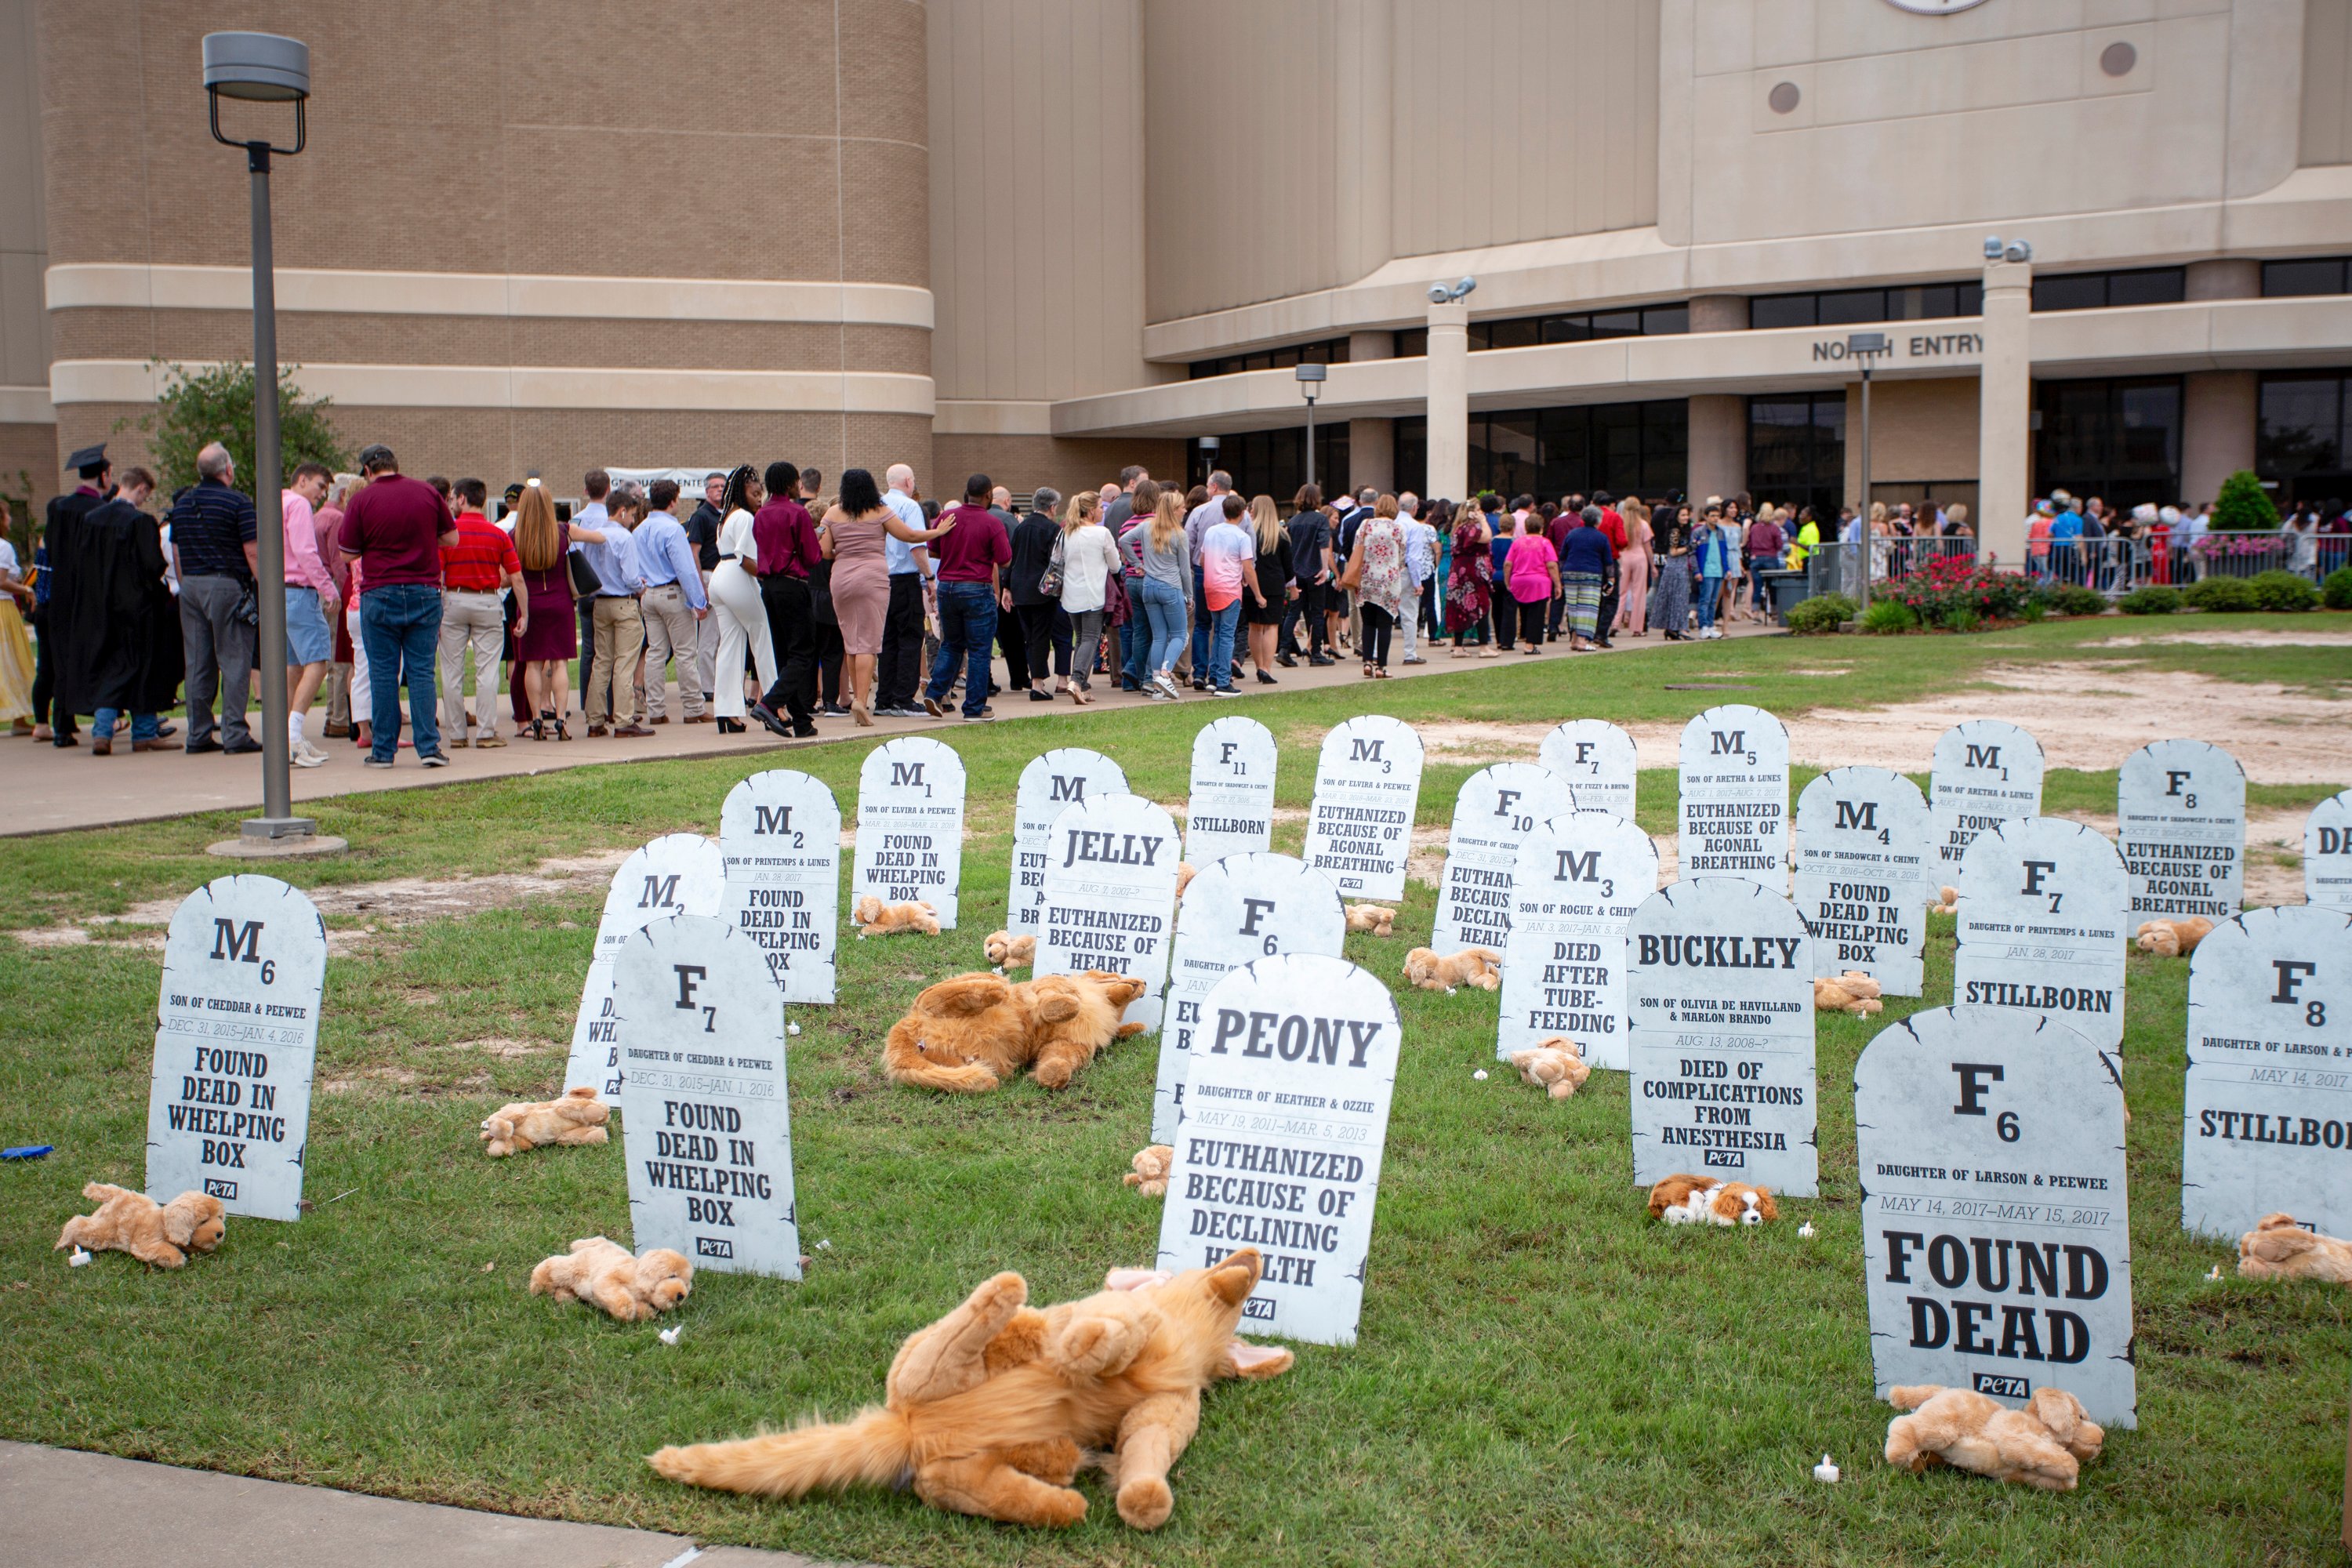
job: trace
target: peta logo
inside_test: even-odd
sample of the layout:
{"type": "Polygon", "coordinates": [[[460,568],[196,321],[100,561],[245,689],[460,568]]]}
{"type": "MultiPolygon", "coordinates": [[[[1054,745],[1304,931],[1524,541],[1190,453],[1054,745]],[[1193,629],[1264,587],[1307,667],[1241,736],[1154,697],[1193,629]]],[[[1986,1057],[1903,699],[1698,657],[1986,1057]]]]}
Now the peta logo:
{"type": "Polygon", "coordinates": [[[241,924],[230,919],[215,917],[215,944],[211,955],[215,958],[259,964],[258,940],[266,922],[247,921],[241,924]]]}
{"type": "Polygon", "coordinates": [[[724,1237],[698,1237],[694,1239],[697,1257],[728,1259],[731,1259],[734,1256],[731,1240],[724,1237]]]}
{"type": "Polygon", "coordinates": [[[1973,1391],[1990,1397],[2025,1400],[2032,1396],[2029,1379],[2019,1375],[1979,1373],[1973,1375],[1973,1391]]]}

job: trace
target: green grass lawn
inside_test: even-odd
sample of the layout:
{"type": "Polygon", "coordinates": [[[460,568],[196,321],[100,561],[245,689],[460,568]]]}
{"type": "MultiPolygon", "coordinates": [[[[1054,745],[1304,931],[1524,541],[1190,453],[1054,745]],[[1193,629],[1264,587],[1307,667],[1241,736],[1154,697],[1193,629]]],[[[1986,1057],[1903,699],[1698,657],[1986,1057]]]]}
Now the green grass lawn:
{"type": "MultiPolygon", "coordinates": [[[[1024,1081],[976,1100],[893,1088],[879,1072],[880,1037],[919,985],[970,966],[1003,912],[1013,780],[1047,746],[1090,743],[1117,756],[1141,794],[1180,801],[1202,703],[953,732],[971,775],[963,930],[935,941],[843,942],[841,1007],[793,1010],[793,1109],[806,1283],[703,1275],[678,1344],[525,1293],[529,1267],[579,1236],[627,1230],[622,1145],[483,1160],[474,1124],[500,1100],[554,1088],[601,899],[589,893],[383,932],[330,967],[306,1192],[320,1207],[298,1225],[233,1221],[226,1247],[174,1277],[111,1255],[74,1271],[47,1250],[88,1179],[140,1183],[158,956],[115,941],[0,952],[0,1142],[54,1142],[48,1159],[0,1171],[0,1436],[468,1506],[651,1527],[835,1558],[907,1564],[1780,1563],[2335,1563],[2351,1352],[2341,1291],[2202,1279],[2229,1248],[2180,1237],[2178,1206],[2185,963],[2132,958],[2126,1034],[2141,1428],[2115,1435],[2074,1496],[2046,1496],[1955,1474],[1897,1475],[1876,1458],[1891,1411],[1872,1402],[1852,1131],[1851,1063],[1884,1020],[1821,1025],[1822,1198],[1786,1204],[1780,1226],[1702,1235],[1650,1226],[1630,1176],[1625,1078],[1606,1072],[1561,1104],[1491,1068],[1495,997],[1400,992],[1405,1035],[1359,1344],[1307,1348],[1284,1379],[1218,1389],[1176,1478],[1176,1517],[1156,1535],[1127,1531],[1095,1478],[1090,1521],[1053,1537],[940,1514],[890,1491],[775,1504],[674,1488],[643,1467],[646,1451],[874,1401],[895,1345],[996,1268],[1019,1268],[1042,1300],[1086,1292],[1108,1266],[1149,1261],[1160,1209],[1118,1180],[1148,1133],[1156,1042],[1118,1046],[1057,1095],[1024,1081]],[[1823,1489],[1808,1473],[1826,1449],[1848,1479],[1823,1489]]],[[[2341,648],[2150,647],[2081,652],[2115,620],[1970,637],[1742,642],[1615,659],[1492,666],[1380,688],[1379,709],[1410,720],[1674,720],[1725,700],[1790,712],[1965,689],[1985,662],[2121,657],[2343,698],[2351,670],[2341,648]],[[1664,690],[1687,679],[1754,684],[1736,694],[1664,690]]],[[[542,857],[714,826],[725,789],[772,758],[637,763],[319,803],[322,827],[352,837],[350,857],[285,870],[299,885],[525,868],[542,857]]],[[[233,826],[221,816],[13,842],[8,926],[118,910],[224,871],[201,847],[233,826]]],[[[1375,694],[1349,688],[1248,705],[1283,741],[1282,804],[1307,804],[1315,740],[1375,694]]],[[[1434,895],[1416,883],[1392,941],[1350,937],[1349,956],[1387,978],[1430,927],[1434,895]]],[[[2113,773],[2053,774],[2049,808],[2113,810],[2113,773]]],[[[793,752],[853,809],[858,742],[793,752]]],[[[1951,923],[1932,921],[1927,1003],[1949,999],[1951,923]]],[[[1419,811],[1441,824],[1467,766],[1431,767],[1419,811]]],[[[1672,773],[1642,778],[1643,825],[1671,828],[1672,773]]],[[[2304,805],[2334,787],[2256,789],[2261,805],[2304,805]]]]}

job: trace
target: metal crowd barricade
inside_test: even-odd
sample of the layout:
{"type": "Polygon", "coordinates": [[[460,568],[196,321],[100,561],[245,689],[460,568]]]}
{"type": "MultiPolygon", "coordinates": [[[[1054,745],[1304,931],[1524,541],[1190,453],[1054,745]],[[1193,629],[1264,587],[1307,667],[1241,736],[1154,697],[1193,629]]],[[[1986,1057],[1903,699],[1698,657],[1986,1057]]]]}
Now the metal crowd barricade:
{"type": "MultiPolygon", "coordinates": [[[[1976,554],[1976,540],[1966,536],[1919,535],[1877,537],[1868,542],[1871,580],[1874,585],[1924,571],[1935,561],[1955,557],[1972,561],[1976,554]]],[[[1806,562],[1808,595],[1839,592],[1857,597],[1864,543],[1859,540],[1826,542],[1816,549],[1806,562]]]]}
{"type": "Polygon", "coordinates": [[[2316,584],[2332,572],[2352,563],[2352,534],[2300,535],[2287,531],[2209,531],[2195,535],[2174,529],[2161,542],[2149,537],[2055,541],[2029,552],[2029,572],[2038,579],[2051,584],[2091,586],[2115,598],[2145,585],[2183,587],[2210,576],[2249,578],[2273,570],[2288,570],[2316,584]]]}

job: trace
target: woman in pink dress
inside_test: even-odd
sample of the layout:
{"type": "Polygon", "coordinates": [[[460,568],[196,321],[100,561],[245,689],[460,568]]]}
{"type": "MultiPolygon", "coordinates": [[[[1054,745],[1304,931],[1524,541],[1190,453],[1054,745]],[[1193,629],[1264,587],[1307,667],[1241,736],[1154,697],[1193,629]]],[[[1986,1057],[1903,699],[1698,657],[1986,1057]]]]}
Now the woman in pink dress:
{"type": "Polygon", "coordinates": [[[884,501],[869,470],[856,468],[842,473],[840,497],[824,517],[820,542],[823,554],[834,563],[830,590],[844,647],[844,678],[849,689],[852,715],[860,726],[872,726],[871,695],[890,594],[884,533],[911,543],[926,543],[949,532],[952,521],[934,529],[909,528],[884,501]]]}
{"type": "Polygon", "coordinates": [[[1627,542],[1618,560],[1621,607],[1614,626],[1637,637],[1646,637],[1647,601],[1653,556],[1652,546],[1653,537],[1648,509],[1629,498],[1618,507],[1626,530],[1627,542]]]}

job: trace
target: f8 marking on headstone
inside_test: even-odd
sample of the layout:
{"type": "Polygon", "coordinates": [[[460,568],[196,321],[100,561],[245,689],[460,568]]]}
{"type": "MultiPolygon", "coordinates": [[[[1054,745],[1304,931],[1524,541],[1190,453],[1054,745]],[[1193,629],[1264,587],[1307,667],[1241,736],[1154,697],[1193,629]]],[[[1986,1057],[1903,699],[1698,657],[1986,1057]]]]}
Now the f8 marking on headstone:
{"type": "Polygon", "coordinates": [[[1329,875],[1344,898],[1393,900],[1403,894],[1423,757],[1423,742],[1410,726],[1391,717],[1373,715],[1348,720],[1327,733],[1320,749],[1304,857],[1308,865],[1329,875]]]}
{"type": "Polygon", "coordinates": [[[931,903],[943,931],[957,925],[967,773],[956,751],[927,736],[905,736],[886,742],[868,753],[861,765],[851,900],[872,895],[887,903],[921,901],[931,903]]]}
{"type": "Polygon", "coordinates": [[[1520,847],[1539,824],[1576,812],[1576,799],[1570,786],[1549,769],[1524,763],[1502,763],[1480,769],[1462,784],[1454,811],[1431,946],[1443,954],[1482,945],[1501,953],[1507,948],[1513,907],[1513,872],[1520,847]]]}
{"type": "Polygon", "coordinates": [[[1127,780],[1118,764],[1098,752],[1082,748],[1058,748],[1034,758],[1024,769],[1017,784],[1012,866],[1007,901],[1007,931],[1013,935],[1035,935],[1039,930],[1048,856],[1047,840],[1055,819],[1070,805],[1108,795],[1128,793],[1127,780]]]}
{"type": "Polygon", "coordinates": [[[2352,790],[2347,790],[2315,805],[2307,818],[2305,836],[2304,862],[2306,899],[2314,905],[2352,911],[2352,790]]]}
{"type": "Polygon", "coordinates": [[[1855,1064],[1855,1121],[1874,1388],[1883,1400],[1895,1385],[1928,1384],[1970,1389],[2016,1407],[2045,1386],[2066,1390],[2102,1425],[2137,1425],[2123,1094],[2116,1064],[2063,1022],[1960,1005],[1916,1014],[1879,1033],[1855,1064]]]}
{"type": "Polygon", "coordinates": [[[1301,952],[1340,958],[1345,946],[1345,911],[1330,879],[1292,858],[1267,852],[1228,856],[1199,870],[1184,890],[1178,913],[1166,1026],[1162,1033],[1153,1107],[1151,1142],[1172,1143],[1183,1121],[1186,1067],[1202,1020],[1204,1000],[1229,971],[1262,958],[1301,952]]]}
{"type": "Polygon", "coordinates": [[[161,1203],[192,1189],[219,1198],[229,1215],[289,1221],[299,1218],[310,1109],[327,948],[323,921],[307,895],[268,876],[241,875],[215,879],[183,900],[168,926],[151,1082],[145,1191],[161,1203]]]}
{"type": "Polygon", "coordinates": [[[2216,926],[2195,948],[2189,962],[2182,1176],[2182,1224],[2188,1231],[2234,1240],[2269,1213],[2283,1211],[2330,1236],[2352,1228],[2352,1190],[2342,1178],[2345,1162],[2352,1153],[2352,913],[2306,905],[2252,910],[2216,926]]]}
{"type": "Polygon", "coordinates": [[[1926,890],[1921,879],[1929,872],[1929,811],[1926,801],[1911,780],[1887,769],[1859,766],[1831,770],[1813,778],[1800,795],[1795,818],[1795,901],[1813,937],[1816,971],[1826,977],[1856,968],[1877,978],[1887,994],[1915,997],[1923,994],[1926,890]]]}
{"type": "Polygon", "coordinates": [[[1628,733],[1616,724],[1594,719],[1564,721],[1544,736],[1539,752],[1539,764],[1560,776],[1574,790],[1579,810],[1601,810],[1631,821],[1634,815],[1638,763],[1636,746],[1628,733]]]}
{"type": "Polygon", "coordinates": [[[1534,828],[1519,847],[1513,876],[1514,910],[1499,999],[1497,1059],[1563,1034],[1575,1041],[1591,1066],[1623,1070],[1630,1065],[1626,1008],[1627,922],[1657,889],[1659,858],[1654,843],[1631,819],[1602,811],[1577,811],[1554,817],[1534,828]]]}
{"type": "Polygon", "coordinates": [[[1187,1074],[1187,1117],[1177,1140],[1159,1242],[1158,1264],[1168,1270],[1201,1267],[1244,1245],[1256,1246],[1265,1257],[1265,1272],[1244,1312],[1244,1330],[1319,1343],[1351,1345],[1358,1328],[1400,1041],[1394,999],[1378,978],[1339,958],[1287,953],[1231,971],[1209,994],[1187,1074]]]}
{"type": "Polygon", "coordinates": [[[1989,826],[1972,841],[1962,861],[1953,990],[1957,1003],[2048,1013],[2063,1019],[2100,1049],[2118,1048],[2122,1041],[2126,973],[2124,939],[2125,868],[2112,844],[2086,825],[2040,816],[1989,826]]]}
{"type": "Polygon", "coordinates": [[[1678,868],[1681,878],[1734,877],[1784,895],[1788,889],[1789,738],[1777,717],[1751,705],[1727,705],[1704,711],[1686,723],[1680,740],[1678,868]]]}
{"type": "Polygon", "coordinates": [[[1643,901],[1628,922],[1632,1144],[1634,1181],[1643,1188],[1672,1173],[1716,1174],[1764,1186],[1784,1196],[1814,1197],[1819,1181],[1811,940],[1794,905],[1778,892],[1731,878],[1676,882],[1643,901]]]}
{"type": "Polygon", "coordinates": [[[1122,1021],[1143,1024],[1148,1034],[1160,1028],[1174,907],[1180,838],[1171,816],[1154,802],[1129,794],[1115,793],[1066,807],[1055,817],[1049,837],[1044,907],[1032,977],[1100,970],[1139,978],[1149,989],[1127,1007],[1122,1021]]]}
{"type": "Polygon", "coordinates": [[[811,775],[793,770],[772,770],[749,776],[730,790],[722,805],[720,829],[728,919],[760,945],[786,1003],[834,1004],[839,908],[840,814],[830,788],[811,775]]]}
{"type": "Polygon", "coordinates": [[[2039,742],[2024,729],[2000,721],[1984,720],[1955,724],[1940,736],[1933,752],[1930,805],[1935,848],[1932,882],[1937,886],[1957,876],[1966,848],[1979,833],[1998,823],[2040,816],[2045,759],[2039,742]]]}
{"type": "Polygon", "coordinates": [[[574,1026],[564,1089],[589,1085],[608,1100],[618,1093],[619,1061],[613,1033],[612,966],[624,941],[647,922],[677,915],[718,916],[726,907],[725,866],[719,844],[696,834],[683,833],[657,837],[632,853],[615,872],[604,907],[574,1026]]]}
{"type": "Polygon", "coordinates": [[[1278,752],[1272,732],[1257,721],[1234,714],[1213,721],[1197,732],[1191,752],[1190,787],[1184,832],[1184,860],[1202,868],[1228,856],[1270,850],[1278,752]]]}
{"type": "Polygon", "coordinates": [[[2147,744],[2123,762],[2118,782],[2118,846],[2130,879],[2127,936],[2146,919],[2202,916],[2218,922],[2236,915],[2242,902],[2246,783],[2242,766],[2226,752],[2205,742],[2174,739],[2147,744]]]}

